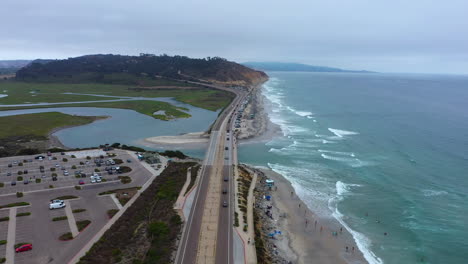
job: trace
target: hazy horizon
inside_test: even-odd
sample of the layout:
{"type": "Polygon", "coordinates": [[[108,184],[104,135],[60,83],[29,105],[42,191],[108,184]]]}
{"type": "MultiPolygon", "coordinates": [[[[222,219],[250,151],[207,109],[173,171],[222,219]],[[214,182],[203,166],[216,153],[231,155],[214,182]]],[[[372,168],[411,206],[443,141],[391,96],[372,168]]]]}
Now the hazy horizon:
{"type": "Polygon", "coordinates": [[[345,2],[334,0],[323,2],[297,1],[293,4],[279,1],[251,1],[222,2],[205,0],[193,2],[174,1],[168,2],[141,0],[132,3],[120,1],[103,0],[98,2],[87,0],[72,3],[55,0],[40,2],[29,0],[20,1],[6,0],[0,12],[0,23],[4,26],[0,40],[0,60],[25,59],[61,59],[90,54],[114,54],[137,55],[141,52],[158,54],[181,55],[197,58],[219,56],[238,62],[259,61],[272,61],[289,62],[354,70],[365,70],[382,72],[437,73],[468,74],[468,21],[465,17],[465,12],[468,8],[468,2],[456,0],[440,2],[418,0],[412,1],[394,1],[387,3],[364,0],[345,2]]]}

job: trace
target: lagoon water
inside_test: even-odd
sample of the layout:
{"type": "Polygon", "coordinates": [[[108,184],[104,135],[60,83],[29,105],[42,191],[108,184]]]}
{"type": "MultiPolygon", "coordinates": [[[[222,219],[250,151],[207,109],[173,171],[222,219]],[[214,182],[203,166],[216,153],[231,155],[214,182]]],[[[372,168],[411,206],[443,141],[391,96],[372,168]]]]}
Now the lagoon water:
{"type": "MultiPolygon", "coordinates": [[[[119,142],[119,143],[139,146],[147,148],[139,143],[140,140],[149,137],[167,135],[175,135],[193,132],[205,131],[215,120],[219,111],[211,111],[195,107],[167,98],[158,98],[158,100],[168,102],[179,107],[185,107],[192,116],[191,118],[182,118],[169,121],[163,121],[144,115],[132,110],[116,109],[110,108],[76,107],[46,108],[4,111],[0,111],[0,116],[15,115],[31,113],[48,112],[60,112],[72,115],[95,116],[110,116],[110,118],[97,121],[87,125],[69,128],[58,131],[55,134],[64,145],[74,148],[92,147],[107,143],[119,142]]],[[[192,150],[185,152],[199,156],[204,150],[192,150]]]]}
{"type": "Polygon", "coordinates": [[[389,74],[304,73],[269,72],[270,80],[264,85],[263,92],[271,104],[270,119],[280,125],[284,135],[269,142],[241,146],[239,151],[240,161],[261,166],[267,166],[280,173],[293,183],[294,188],[311,209],[326,217],[333,217],[339,220],[352,234],[369,263],[468,263],[468,76],[389,74]]]}

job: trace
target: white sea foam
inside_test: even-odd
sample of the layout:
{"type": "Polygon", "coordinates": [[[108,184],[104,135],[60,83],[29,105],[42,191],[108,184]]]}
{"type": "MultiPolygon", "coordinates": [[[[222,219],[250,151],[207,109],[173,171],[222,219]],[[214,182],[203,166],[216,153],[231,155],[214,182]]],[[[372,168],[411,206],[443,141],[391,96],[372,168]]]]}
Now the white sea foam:
{"type": "Polygon", "coordinates": [[[356,132],[343,130],[338,129],[328,128],[328,130],[337,136],[337,137],[342,138],[345,136],[352,135],[356,135],[360,133],[356,132]]]}
{"type": "Polygon", "coordinates": [[[359,249],[363,254],[365,259],[371,264],[381,264],[384,262],[380,258],[375,255],[370,249],[371,244],[371,240],[367,237],[361,233],[354,230],[343,220],[343,214],[339,211],[337,206],[339,202],[343,200],[346,196],[351,194],[351,187],[358,187],[361,185],[355,184],[347,184],[337,180],[336,185],[336,196],[331,198],[329,201],[329,208],[332,212],[332,216],[352,235],[355,242],[359,249]]]}
{"type": "Polygon", "coordinates": [[[338,155],[342,155],[346,156],[355,157],[355,154],[351,152],[344,152],[338,151],[334,151],[319,149],[318,151],[322,153],[328,153],[338,155]]]}
{"type": "MultiPolygon", "coordinates": [[[[307,116],[308,119],[313,119],[313,116],[307,116]]],[[[316,122],[316,120],[312,120],[315,122],[316,122]]]]}
{"type": "Polygon", "coordinates": [[[349,158],[340,156],[340,157],[328,155],[321,153],[322,158],[335,161],[342,162],[352,167],[361,167],[365,166],[376,165],[372,162],[366,161],[363,161],[357,158],[349,158]]]}
{"type": "Polygon", "coordinates": [[[448,192],[441,190],[423,189],[425,190],[422,190],[423,195],[427,197],[437,196],[444,195],[448,194],[448,192]]]}
{"type": "Polygon", "coordinates": [[[312,112],[304,111],[295,111],[296,114],[303,117],[309,117],[310,115],[310,118],[313,114],[312,112]]]}

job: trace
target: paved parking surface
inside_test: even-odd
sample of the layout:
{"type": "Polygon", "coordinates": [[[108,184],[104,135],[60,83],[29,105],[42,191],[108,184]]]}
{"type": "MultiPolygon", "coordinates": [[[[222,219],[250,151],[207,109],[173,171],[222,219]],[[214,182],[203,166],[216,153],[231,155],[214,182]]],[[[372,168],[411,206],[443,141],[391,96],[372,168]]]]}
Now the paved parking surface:
{"type": "MultiPolygon", "coordinates": [[[[23,156],[0,158],[0,182],[4,183],[4,187],[0,188],[0,195],[20,192],[24,192],[49,189],[51,184],[55,188],[79,185],[79,180],[84,180],[86,184],[90,182],[89,176],[93,174],[97,169],[104,179],[110,181],[117,180],[119,175],[115,173],[111,175],[104,169],[107,167],[126,166],[131,168],[138,167],[138,162],[134,162],[128,163],[127,160],[132,160],[131,155],[124,151],[118,150],[110,152],[118,155],[115,157],[110,157],[104,156],[104,161],[110,158],[121,159],[124,163],[113,165],[106,165],[104,164],[99,167],[94,163],[94,159],[99,157],[91,157],[87,160],[86,156],[81,158],[71,158],[71,155],[58,153],[53,153],[50,157],[45,154],[41,154],[30,156],[23,156]],[[81,171],[87,175],[83,178],[76,178],[75,171],[81,171]],[[38,160],[34,158],[40,156],[45,156],[44,160],[38,160]],[[53,175],[56,175],[56,181],[53,180],[53,175]],[[56,158],[56,160],[49,160],[49,158],[56,158]],[[43,173],[39,168],[43,166],[43,173]],[[40,180],[40,183],[36,183],[36,179],[40,180]],[[65,176],[65,170],[69,175],[65,176]],[[12,183],[17,185],[12,187],[12,183]]],[[[85,153],[94,153],[89,151],[85,153]]],[[[102,152],[93,152],[97,154],[102,152]]]]}
{"type": "MultiPolygon", "coordinates": [[[[33,250],[16,254],[13,254],[14,262],[19,264],[68,263],[80,250],[109,220],[107,210],[114,209],[118,207],[109,195],[99,196],[100,192],[116,189],[141,186],[151,177],[151,173],[133,156],[124,151],[111,151],[118,156],[114,158],[122,159],[127,167],[132,167],[132,172],[123,174],[132,178],[132,182],[128,184],[123,184],[118,181],[111,181],[99,183],[90,183],[89,177],[83,178],[86,182],[79,191],[74,188],[78,180],[73,174],[69,176],[58,176],[64,180],[53,182],[54,186],[63,182],[63,188],[48,189],[49,183],[29,183],[26,187],[22,184],[15,186],[6,186],[1,188],[0,205],[23,201],[30,203],[30,206],[16,208],[17,213],[31,212],[30,216],[16,217],[15,241],[6,245],[0,245],[0,258],[6,255],[6,247],[12,247],[18,243],[27,242],[33,244],[33,250]],[[78,213],[72,213],[75,221],[90,220],[91,224],[77,235],[72,241],[62,241],[58,239],[63,233],[71,232],[68,220],[52,222],[52,218],[66,215],[65,208],[49,210],[48,205],[50,200],[63,195],[73,195],[80,198],[73,200],[69,200],[67,203],[71,210],[80,209],[86,209],[86,211],[78,213]],[[18,199],[15,194],[17,190],[24,191],[24,197],[18,199]],[[131,159],[132,163],[127,163],[126,159],[131,159]]],[[[0,158],[0,182],[7,178],[5,170],[10,162],[23,159],[27,157],[0,158]]],[[[45,164],[46,168],[57,163],[64,164],[64,162],[50,161],[34,161],[25,166],[33,172],[35,167],[39,168],[39,164],[45,164]]],[[[0,222],[0,240],[7,240],[9,221],[0,222]]],[[[96,167],[91,159],[92,166],[82,168],[91,173],[96,167]]],[[[1,209],[0,217],[9,215],[10,209],[1,209]]],[[[71,158],[68,158],[67,166],[87,159],[73,159],[73,163],[70,162],[71,158]]],[[[7,258],[7,263],[13,263],[11,258],[7,258]]],[[[104,178],[114,175],[103,175],[104,178]]],[[[16,165],[15,169],[20,167],[16,165]]]]}

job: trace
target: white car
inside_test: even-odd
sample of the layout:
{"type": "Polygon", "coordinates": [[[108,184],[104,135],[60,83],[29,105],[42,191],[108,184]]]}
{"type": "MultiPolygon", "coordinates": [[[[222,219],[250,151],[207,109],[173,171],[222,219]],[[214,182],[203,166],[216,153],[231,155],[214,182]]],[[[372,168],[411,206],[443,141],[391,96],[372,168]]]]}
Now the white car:
{"type": "Polygon", "coordinates": [[[49,204],[49,208],[50,210],[64,208],[66,206],[64,202],[63,201],[58,203],[57,202],[55,203],[51,203],[49,204]]]}

